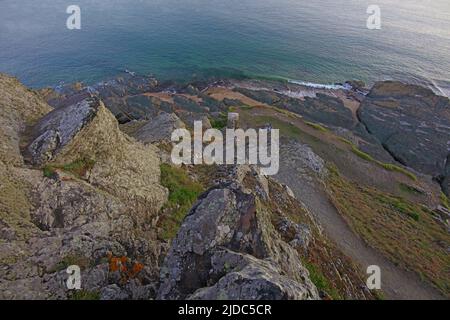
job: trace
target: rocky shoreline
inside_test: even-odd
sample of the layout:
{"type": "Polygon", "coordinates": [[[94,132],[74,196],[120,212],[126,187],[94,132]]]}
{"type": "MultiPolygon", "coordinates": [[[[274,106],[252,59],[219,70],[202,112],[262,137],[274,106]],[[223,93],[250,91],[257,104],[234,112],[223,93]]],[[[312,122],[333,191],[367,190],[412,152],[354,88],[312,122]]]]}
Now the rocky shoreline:
{"type": "Polygon", "coordinates": [[[374,299],[386,294],[388,298],[432,298],[448,296],[450,278],[444,269],[449,262],[450,104],[449,100],[421,87],[389,81],[377,83],[371,89],[355,80],[334,88],[255,80],[226,80],[185,85],[161,83],[156,79],[128,73],[113,80],[88,87],[80,83],[32,91],[10,76],[0,75],[1,194],[0,199],[0,299],[374,299]],[[206,128],[226,129],[226,116],[228,112],[239,113],[238,125],[242,128],[272,126],[281,129],[283,165],[280,176],[273,179],[261,175],[255,166],[191,166],[173,167],[170,162],[170,133],[177,128],[192,128],[194,121],[201,120],[206,128]],[[340,244],[323,217],[331,213],[342,216],[349,228],[374,250],[395,265],[392,277],[405,274],[412,292],[399,291],[388,286],[382,292],[370,291],[364,283],[366,258],[340,244]],[[83,290],[74,292],[65,287],[66,267],[77,264],[82,268],[83,290]],[[395,240],[397,256],[385,244],[395,240]],[[387,231],[374,237],[376,227],[387,231]],[[361,215],[352,215],[354,206],[361,210],[361,215]],[[427,257],[431,263],[425,266],[420,257],[427,257]],[[427,282],[417,281],[420,272],[427,282]],[[371,208],[364,217],[363,206],[371,208]]]}

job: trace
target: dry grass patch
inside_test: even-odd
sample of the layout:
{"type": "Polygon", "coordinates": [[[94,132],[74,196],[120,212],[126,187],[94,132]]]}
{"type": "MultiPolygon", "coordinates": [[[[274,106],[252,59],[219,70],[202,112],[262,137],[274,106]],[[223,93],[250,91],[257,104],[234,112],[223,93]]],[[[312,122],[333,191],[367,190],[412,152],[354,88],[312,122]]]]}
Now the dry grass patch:
{"type": "Polygon", "coordinates": [[[373,188],[362,187],[346,179],[340,175],[336,168],[331,166],[328,184],[330,199],[349,224],[352,229],[365,240],[368,244],[381,252],[395,264],[405,269],[414,271],[420,275],[422,279],[430,281],[446,295],[450,294],[450,278],[449,274],[450,256],[447,251],[450,244],[450,236],[443,226],[433,218],[433,212],[422,206],[388,194],[383,193],[373,188]]]}

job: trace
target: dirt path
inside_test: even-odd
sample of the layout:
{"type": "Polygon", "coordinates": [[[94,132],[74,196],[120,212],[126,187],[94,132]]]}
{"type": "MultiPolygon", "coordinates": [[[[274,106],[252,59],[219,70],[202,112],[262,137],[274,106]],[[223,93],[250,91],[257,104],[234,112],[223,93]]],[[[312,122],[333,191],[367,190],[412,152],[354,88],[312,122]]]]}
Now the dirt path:
{"type": "Polygon", "coordinates": [[[382,285],[382,289],[387,299],[443,299],[439,292],[426,283],[422,282],[416,274],[405,271],[397,267],[389,261],[376,250],[367,246],[363,240],[354,234],[340,214],[330,202],[326,194],[320,187],[320,183],[313,176],[298,157],[297,152],[290,150],[282,145],[280,152],[280,172],[275,178],[290,187],[293,191],[297,198],[304,202],[307,207],[315,214],[317,219],[330,239],[332,239],[343,252],[350,257],[364,270],[370,265],[378,265],[381,269],[382,285]]]}

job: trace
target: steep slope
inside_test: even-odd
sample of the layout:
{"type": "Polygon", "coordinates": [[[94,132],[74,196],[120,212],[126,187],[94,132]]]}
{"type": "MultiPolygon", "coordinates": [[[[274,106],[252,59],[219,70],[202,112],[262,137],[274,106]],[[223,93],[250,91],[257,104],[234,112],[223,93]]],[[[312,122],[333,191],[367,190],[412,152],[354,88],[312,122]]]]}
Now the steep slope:
{"type": "Polygon", "coordinates": [[[117,121],[98,99],[90,98],[53,110],[33,92],[24,88],[14,79],[1,75],[0,88],[2,129],[1,133],[2,149],[0,165],[1,182],[0,205],[0,297],[4,299],[82,299],[86,298],[123,299],[147,299],[154,296],[158,278],[159,258],[164,245],[156,241],[155,233],[152,229],[159,209],[167,198],[167,190],[159,184],[159,159],[153,147],[141,145],[119,131],[117,121]],[[82,271],[82,290],[77,292],[69,291],[66,285],[67,274],[65,269],[70,265],[78,265],[82,271]],[[25,152],[26,162],[22,156],[20,145],[25,152]]]}

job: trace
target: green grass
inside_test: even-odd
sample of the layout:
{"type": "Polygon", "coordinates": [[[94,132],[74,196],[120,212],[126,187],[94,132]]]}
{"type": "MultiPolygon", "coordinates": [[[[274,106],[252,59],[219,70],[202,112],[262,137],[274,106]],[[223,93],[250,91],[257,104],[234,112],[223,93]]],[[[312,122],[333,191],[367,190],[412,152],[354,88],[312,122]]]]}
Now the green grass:
{"type": "Polygon", "coordinates": [[[225,113],[221,113],[221,114],[219,117],[215,118],[210,118],[210,121],[212,128],[216,129],[220,129],[219,130],[227,127],[227,116],[225,113]]]}
{"type": "Polygon", "coordinates": [[[393,209],[410,217],[416,221],[420,221],[420,214],[415,208],[415,206],[398,197],[384,195],[380,195],[376,198],[381,202],[391,206],[393,209]]]}
{"type": "Polygon", "coordinates": [[[75,254],[70,254],[66,256],[58,263],[56,265],[52,271],[56,272],[60,271],[65,270],[70,266],[75,265],[79,266],[82,270],[86,268],[90,265],[89,259],[81,255],[75,254]]]}
{"type": "Polygon", "coordinates": [[[342,137],[338,137],[338,141],[339,139],[340,141],[345,143],[351,146],[353,146],[353,142],[347,139],[342,137]]]}
{"type": "Polygon", "coordinates": [[[352,144],[351,147],[352,152],[358,156],[359,157],[367,161],[372,162],[382,167],[386,170],[391,171],[398,172],[408,177],[413,181],[417,181],[417,176],[411,172],[399,166],[392,164],[388,163],[384,163],[380,161],[376,160],[370,155],[360,150],[359,148],[352,144]]]}
{"type": "Polygon", "coordinates": [[[450,201],[448,197],[442,192],[441,191],[440,197],[442,205],[449,210],[450,210],[450,201]]]}
{"type": "Polygon", "coordinates": [[[342,300],[342,299],[337,290],[332,286],[328,280],[319,269],[317,266],[310,262],[304,261],[303,262],[303,263],[306,268],[309,272],[311,281],[312,281],[317,288],[319,290],[323,291],[329,295],[333,300],[342,300]]]}
{"type": "Polygon", "coordinates": [[[48,165],[43,168],[43,173],[44,177],[51,178],[53,177],[55,173],[56,173],[54,168],[51,166],[48,165]]]}
{"type": "Polygon", "coordinates": [[[416,181],[417,181],[417,176],[409,171],[399,166],[392,164],[384,163],[377,161],[375,162],[385,169],[389,171],[392,171],[401,173],[409,177],[411,180],[416,181]]]}
{"type": "Polygon", "coordinates": [[[294,125],[291,124],[284,121],[282,121],[274,117],[266,116],[259,116],[251,119],[253,123],[254,126],[262,126],[268,123],[272,124],[273,128],[275,129],[279,129],[282,136],[288,137],[291,138],[298,138],[302,136],[304,136],[304,134],[299,128],[294,125]]]}
{"type": "Polygon", "coordinates": [[[161,230],[160,235],[161,239],[169,240],[175,237],[184,218],[198,197],[204,190],[203,186],[199,183],[192,180],[188,175],[186,171],[180,168],[174,167],[167,164],[161,164],[161,184],[169,189],[169,199],[163,209],[166,214],[162,215],[160,226],[161,230]]]}
{"type": "Polygon", "coordinates": [[[420,204],[368,187],[361,186],[357,183],[342,176],[335,167],[330,165],[329,170],[330,174],[327,181],[328,191],[331,201],[348,223],[354,232],[358,234],[368,244],[381,252],[396,265],[404,269],[415,271],[418,275],[422,274],[424,279],[432,282],[447,296],[450,292],[450,281],[448,277],[448,267],[450,260],[447,250],[450,237],[445,227],[435,220],[429,209],[420,204]]]}
{"type": "Polygon", "coordinates": [[[373,294],[376,300],[385,300],[385,297],[383,292],[381,291],[383,290],[371,290],[371,291],[373,294]]]}
{"type": "Polygon", "coordinates": [[[322,132],[328,132],[329,130],[323,126],[319,124],[307,121],[305,121],[305,124],[313,128],[322,132]]]}
{"type": "Polygon", "coordinates": [[[94,160],[83,158],[84,159],[79,159],[71,163],[62,165],[48,165],[43,168],[43,173],[45,177],[50,178],[56,173],[56,170],[60,170],[71,173],[75,176],[80,179],[84,177],[88,171],[92,170],[95,164],[94,160]]]}
{"type": "Polygon", "coordinates": [[[414,187],[404,183],[399,183],[399,189],[406,193],[410,194],[419,195],[423,194],[423,191],[421,191],[414,187]]]}
{"type": "Polygon", "coordinates": [[[375,159],[373,157],[357,148],[355,145],[352,145],[352,149],[351,147],[352,152],[358,156],[359,157],[363,159],[371,162],[375,162],[375,159]]]}
{"type": "Polygon", "coordinates": [[[97,291],[79,290],[77,290],[73,292],[69,299],[72,300],[100,300],[100,293],[97,291]]]}

